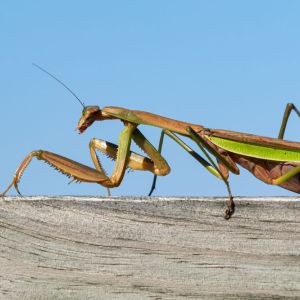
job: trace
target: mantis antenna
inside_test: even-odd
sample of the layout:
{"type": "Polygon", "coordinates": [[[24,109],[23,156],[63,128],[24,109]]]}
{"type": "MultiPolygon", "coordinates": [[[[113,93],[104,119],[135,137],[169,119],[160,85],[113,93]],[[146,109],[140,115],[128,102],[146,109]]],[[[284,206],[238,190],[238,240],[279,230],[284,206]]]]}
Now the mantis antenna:
{"type": "Polygon", "coordinates": [[[34,63],[32,63],[33,65],[42,71],[50,76],[58,82],[68,90],[78,101],[83,107],[84,109],[85,107],[85,105],[73,91],[65,84],[60,80],[46,70],[40,66],[34,63]]]}

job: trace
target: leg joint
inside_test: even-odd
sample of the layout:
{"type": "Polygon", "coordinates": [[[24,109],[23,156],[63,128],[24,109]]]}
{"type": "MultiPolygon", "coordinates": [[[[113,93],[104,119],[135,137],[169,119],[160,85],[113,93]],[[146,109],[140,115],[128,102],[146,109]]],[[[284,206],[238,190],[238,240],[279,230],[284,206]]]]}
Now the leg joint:
{"type": "Polygon", "coordinates": [[[97,138],[92,138],[89,143],[89,147],[93,147],[95,145],[96,139],[97,138]]]}
{"type": "Polygon", "coordinates": [[[33,156],[40,160],[41,158],[42,160],[42,155],[44,151],[42,150],[35,150],[30,153],[30,154],[33,158],[33,156]]]}
{"type": "Polygon", "coordinates": [[[161,176],[165,176],[169,174],[171,170],[169,166],[167,164],[166,166],[159,168],[155,168],[154,171],[155,175],[161,176]]]}

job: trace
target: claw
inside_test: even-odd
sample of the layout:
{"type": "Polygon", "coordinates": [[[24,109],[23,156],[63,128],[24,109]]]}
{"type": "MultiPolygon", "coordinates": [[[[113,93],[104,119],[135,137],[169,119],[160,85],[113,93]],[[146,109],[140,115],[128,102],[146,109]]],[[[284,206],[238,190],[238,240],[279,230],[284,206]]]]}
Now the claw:
{"type": "Polygon", "coordinates": [[[17,180],[15,181],[14,179],[14,185],[15,189],[20,196],[22,196],[21,192],[19,190],[18,185],[18,181],[17,180]]]}
{"type": "Polygon", "coordinates": [[[4,197],[13,185],[20,196],[22,196],[18,186],[20,180],[24,171],[34,157],[45,162],[55,169],[62,173],[68,177],[72,177],[74,179],[71,181],[88,182],[93,182],[105,185],[107,181],[107,177],[96,170],[89,167],[76,162],[69,159],[47,151],[40,150],[36,151],[32,151],[21,163],[16,172],[12,182],[2,194],[0,194],[0,197],[4,197]]]}
{"type": "Polygon", "coordinates": [[[13,181],[10,184],[6,189],[5,191],[0,194],[0,197],[4,197],[8,191],[9,191],[12,186],[16,187],[15,188],[15,189],[20,196],[22,196],[21,192],[19,191],[18,184],[20,177],[20,175],[19,177],[17,173],[14,177],[13,181]]]}
{"type": "Polygon", "coordinates": [[[0,194],[0,197],[3,198],[8,191],[12,186],[13,184],[14,186],[14,180],[7,188],[5,191],[0,194]]]}
{"type": "Polygon", "coordinates": [[[228,207],[225,211],[224,219],[225,218],[227,220],[229,220],[234,213],[235,211],[235,202],[234,204],[233,199],[231,196],[229,202],[228,207]]]}
{"type": "Polygon", "coordinates": [[[29,155],[25,157],[16,171],[15,175],[12,182],[11,183],[4,192],[0,194],[0,197],[4,197],[7,192],[9,191],[12,186],[14,186],[17,192],[21,197],[22,195],[19,190],[18,185],[19,182],[22,176],[24,171],[32,159],[33,156],[37,156],[39,159],[40,151],[32,151],[29,155]]]}

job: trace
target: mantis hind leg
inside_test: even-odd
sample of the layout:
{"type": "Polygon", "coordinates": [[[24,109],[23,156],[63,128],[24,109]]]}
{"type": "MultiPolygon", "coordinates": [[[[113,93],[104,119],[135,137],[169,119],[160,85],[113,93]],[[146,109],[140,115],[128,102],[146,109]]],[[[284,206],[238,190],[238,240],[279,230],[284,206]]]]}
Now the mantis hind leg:
{"type": "Polygon", "coordinates": [[[300,165],[296,166],[287,172],[283,175],[277,178],[272,180],[272,184],[279,185],[283,184],[290,180],[293,177],[300,173],[300,165]]]}
{"type": "Polygon", "coordinates": [[[287,124],[288,120],[290,116],[291,111],[292,111],[293,109],[300,118],[300,112],[293,103],[288,103],[286,106],[286,108],[283,117],[282,122],[279,133],[278,138],[279,139],[283,139],[287,124]]]}
{"type": "Polygon", "coordinates": [[[231,190],[227,176],[224,176],[224,172],[221,171],[216,165],[209,155],[207,151],[207,150],[213,154],[216,158],[216,159],[222,163],[225,168],[227,167],[231,169],[231,167],[221,155],[214,149],[196,132],[190,127],[189,128],[188,126],[187,131],[190,135],[190,136],[196,143],[200,148],[201,150],[205,155],[211,164],[217,171],[225,184],[228,192],[229,197],[228,206],[225,212],[224,218],[228,220],[234,213],[235,209],[235,205],[231,191],[231,190]]]}

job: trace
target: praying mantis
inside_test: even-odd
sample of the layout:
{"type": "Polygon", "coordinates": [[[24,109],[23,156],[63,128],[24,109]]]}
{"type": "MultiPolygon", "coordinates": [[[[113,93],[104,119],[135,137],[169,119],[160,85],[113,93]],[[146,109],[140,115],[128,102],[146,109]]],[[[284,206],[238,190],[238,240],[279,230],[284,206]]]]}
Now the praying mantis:
{"type": "Polygon", "coordinates": [[[229,182],[229,172],[239,175],[238,164],[250,172],[258,179],[268,184],[275,185],[300,194],[300,143],[283,140],[286,127],[291,111],[295,111],[300,118],[300,112],[293,103],[288,103],[285,110],[279,134],[278,139],[225,130],[207,128],[201,125],[175,120],[148,112],[110,106],[102,108],[98,106],[85,106],[81,100],[61,81],[43,68],[34,64],[38,68],[52,77],[70,91],[77,99],[83,107],[83,111],[78,123],[77,128],[80,134],[84,133],[95,121],[119,120],[124,124],[124,128],[120,134],[118,145],[96,138],[92,139],[89,144],[90,153],[95,169],[55,153],[43,150],[32,151],[24,159],[16,171],[12,181],[4,192],[0,196],[4,196],[13,185],[19,194],[18,184],[24,171],[34,157],[44,161],[57,170],[76,181],[83,182],[97,183],[107,188],[110,196],[109,189],[120,186],[127,168],[134,170],[147,171],[155,174],[149,195],[150,197],[156,186],[157,176],[165,176],[170,172],[170,168],[162,153],[162,145],[166,135],[181,147],[208,171],[213,175],[224,182],[228,193],[228,206],[225,211],[225,219],[229,219],[235,211],[235,206],[229,182]],[[141,124],[161,128],[161,134],[157,150],[137,127],[141,124]],[[107,175],[95,151],[99,150],[115,161],[115,165],[111,175],[107,175]],[[204,155],[202,156],[185,143],[181,137],[188,138],[196,144],[204,155]],[[132,140],[147,156],[139,154],[130,150],[132,140]]]}

